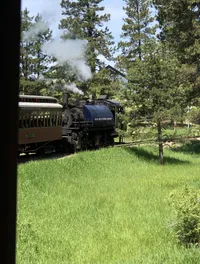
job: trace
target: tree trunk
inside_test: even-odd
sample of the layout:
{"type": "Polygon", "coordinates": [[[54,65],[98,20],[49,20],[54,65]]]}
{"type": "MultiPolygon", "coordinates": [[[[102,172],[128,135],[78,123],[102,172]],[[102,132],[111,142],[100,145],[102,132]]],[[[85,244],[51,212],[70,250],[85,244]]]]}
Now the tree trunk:
{"type": "MultiPolygon", "coordinates": [[[[86,4],[87,8],[87,15],[89,23],[88,22],[87,31],[87,37],[93,41],[93,37],[94,29],[95,29],[93,25],[93,20],[94,18],[92,16],[90,8],[91,8],[89,2],[86,4]]],[[[92,74],[93,75],[96,71],[96,55],[95,58],[90,58],[91,60],[90,59],[89,64],[92,74]]],[[[90,43],[91,45],[90,41],[89,44],[90,54],[93,54],[93,57],[95,53],[95,49],[93,43],[91,46],[90,43]]]]}
{"type": "Polygon", "coordinates": [[[158,138],[159,146],[159,158],[160,164],[162,164],[163,166],[164,162],[163,151],[163,146],[162,133],[162,129],[160,119],[157,123],[158,138]]]}
{"type": "Polygon", "coordinates": [[[140,35],[141,37],[140,22],[140,18],[139,20],[140,14],[140,10],[139,12],[140,6],[140,4],[137,0],[136,3],[136,12],[138,17],[137,21],[138,19],[138,34],[139,38],[138,45],[138,53],[140,62],[142,60],[141,49],[141,42],[140,35]]]}

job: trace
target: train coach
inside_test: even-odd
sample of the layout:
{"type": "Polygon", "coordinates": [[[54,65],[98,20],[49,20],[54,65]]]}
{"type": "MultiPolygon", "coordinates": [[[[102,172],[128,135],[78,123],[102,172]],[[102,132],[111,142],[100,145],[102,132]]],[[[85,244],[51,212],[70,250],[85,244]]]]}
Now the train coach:
{"type": "Polygon", "coordinates": [[[18,153],[26,153],[35,152],[33,153],[51,152],[55,150],[55,148],[59,143],[62,138],[62,113],[63,105],[59,104],[56,98],[52,97],[42,96],[20,95],[18,104],[19,110],[19,118],[18,141],[18,153]]]}
{"type": "Polygon", "coordinates": [[[117,112],[120,112],[122,108],[118,102],[101,98],[94,100],[79,100],[74,104],[68,105],[68,94],[65,93],[63,97],[63,102],[61,105],[56,98],[48,96],[22,95],[19,96],[19,121],[18,144],[18,153],[35,153],[42,154],[60,151],[69,152],[74,152],[78,150],[84,150],[108,146],[114,144],[114,138],[118,136],[116,129],[118,121],[117,120],[117,112]]]}

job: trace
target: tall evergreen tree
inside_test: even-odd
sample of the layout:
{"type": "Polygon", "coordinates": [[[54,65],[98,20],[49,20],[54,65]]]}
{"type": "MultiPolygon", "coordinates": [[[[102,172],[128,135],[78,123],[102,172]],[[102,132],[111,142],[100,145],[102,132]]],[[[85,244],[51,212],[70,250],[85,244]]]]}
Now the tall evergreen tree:
{"type": "Polygon", "coordinates": [[[158,20],[160,24],[161,33],[160,34],[160,39],[164,42],[168,42],[171,48],[175,50],[180,61],[189,65],[193,65],[194,69],[190,77],[192,85],[194,86],[192,91],[188,95],[188,102],[198,103],[197,97],[200,97],[200,32],[200,1],[190,0],[167,0],[169,1],[161,0],[154,0],[154,4],[158,11],[158,20]]]}
{"type": "Polygon", "coordinates": [[[84,39],[88,41],[88,47],[86,57],[92,73],[95,73],[96,69],[101,65],[98,56],[102,54],[105,58],[110,59],[112,55],[111,48],[112,44],[114,44],[113,39],[108,27],[104,26],[104,23],[108,22],[110,18],[110,14],[100,14],[105,10],[104,6],[100,6],[102,0],[76,0],[78,1],[61,0],[62,14],[66,17],[61,20],[59,27],[62,29],[66,29],[69,33],[64,36],[63,37],[69,38],[69,34],[71,38],[79,38],[84,39]]]}
{"type": "Polygon", "coordinates": [[[184,105],[185,93],[188,86],[187,77],[176,57],[173,56],[165,46],[153,42],[148,44],[147,49],[149,53],[144,55],[141,61],[138,57],[135,63],[129,71],[128,78],[129,82],[124,90],[124,99],[126,99],[126,103],[131,109],[130,113],[132,126],[137,127],[143,123],[147,123],[152,122],[156,124],[159,149],[159,155],[160,163],[163,163],[163,144],[162,131],[165,121],[180,117],[184,105]]]}
{"type": "Polygon", "coordinates": [[[28,77],[31,71],[31,67],[30,67],[32,59],[31,56],[31,49],[32,43],[26,38],[25,33],[26,32],[28,31],[33,22],[33,18],[35,17],[32,17],[28,14],[30,13],[26,7],[21,13],[21,32],[20,51],[20,76],[24,78],[26,80],[28,80],[28,77]]]}
{"type": "Polygon", "coordinates": [[[154,0],[155,6],[158,11],[158,20],[160,24],[161,33],[160,36],[161,40],[168,41],[171,45],[176,50],[179,55],[179,59],[184,63],[195,63],[199,62],[200,50],[200,1],[188,0],[167,0],[169,1],[161,0],[154,0]]]}
{"type": "Polygon", "coordinates": [[[106,95],[110,98],[115,98],[116,100],[116,97],[118,94],[121,86],[121,82],[119,78],[117,78],[116,74],[113,73],[106,68],[102,68],[99,72],[94,74],[90,89],[97,97],[100,95],[106,95]]]}
{"type": "Polygon", "coordinates": [[[127,4],[123,8],[125,11],[127,17],[124,19],[124,23],[122,27],[122,32],[121,36],[123,40],[119,42],[118,46],[122,51],[122,55],[118,59],[127,63],[134,60],[138,58],[141,60],[144,52],[143,45],[146,40],[152,37],[155,33],[156,28],[155,24],[151,24],[155,21],[151,11],[151,0],[123,0],[127,4]]]}
{"type": "Polygon", "coordinates": [[[48,63],[52,61],[49,57],[42,53],[41,48],[43,44],[51,39],[51,35],[52,33],[39,14],[34,18],[34,16],[31,17],[27,8],[21,12],[22,21],[21,25],[20,58],[20,91],[23,93],[34,94],[32,93],[39,94],[41,87],[45,86],[45,82],[39,81],[39,77],[47,72],[49,67],[48,63]]]}
{"type": "Polygon", "coordinates": [[[52,63],[52,58],[42,52],[42,48],[41,48],[44,43],[50,41],[52,37],[52,32],[49,28],[47,24],[43,21],[43,19],[41,15],[37,14],[37,15],[34,20],[36,20],[35,21],[32,27],[34,33],[31,37],[33,42],[32,41],[31,52],[33,57],[32,68],[32,72],[36,77],[37,79],[42,75],[46,73],[49,69],[49,64],[52,63]]]}

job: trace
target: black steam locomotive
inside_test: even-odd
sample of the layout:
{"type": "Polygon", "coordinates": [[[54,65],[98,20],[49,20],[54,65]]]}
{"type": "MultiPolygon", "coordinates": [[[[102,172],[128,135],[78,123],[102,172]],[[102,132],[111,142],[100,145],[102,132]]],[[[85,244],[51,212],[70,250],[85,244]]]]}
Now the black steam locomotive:
{"type": "Polygon", "coordinates": [[[124,111],[120,104],[121,103],[109,99],[105,96],[101,96],[100,98],[91,100],[86,99],[82,100],[77,100],[76,102],[69,104],[68,95],[66,92],[63,97],[63,103],[59,104],[57,98],[45,96],[23,95],[19,95],[19,121],[18,144],[18,150],[19,154],[24,153],[28,154],[32,152],[37,153],[46,153],[58,151],[70,152],[74,152],[78,150],[84,150],[104,147],[114,145],[114,138],[118,136],[116,129],[119,125],[117,115],[118,113],[124,111]]]}

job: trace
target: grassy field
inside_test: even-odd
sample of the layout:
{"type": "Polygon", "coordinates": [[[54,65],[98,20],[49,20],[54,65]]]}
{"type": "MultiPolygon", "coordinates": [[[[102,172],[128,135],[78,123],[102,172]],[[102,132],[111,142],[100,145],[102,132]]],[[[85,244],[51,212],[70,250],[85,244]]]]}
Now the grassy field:
{"type": "Polygon", "coordinates": [[[187,249],[177,243],[171,224],[176,216],[169,202],[169,196],[172,191],[186,184],[200,189],[200,144],[194,144],[175,151],[165,150],[166,163],[163,167],[158,164],[156,154],[157,150],[152,147],[140,148],[113,148],[81,153],[64,159],[34,161],[18,165],[18,214],[17,247],[17,264],[101,264],[200,264],[200,249],[187,249]]]}

